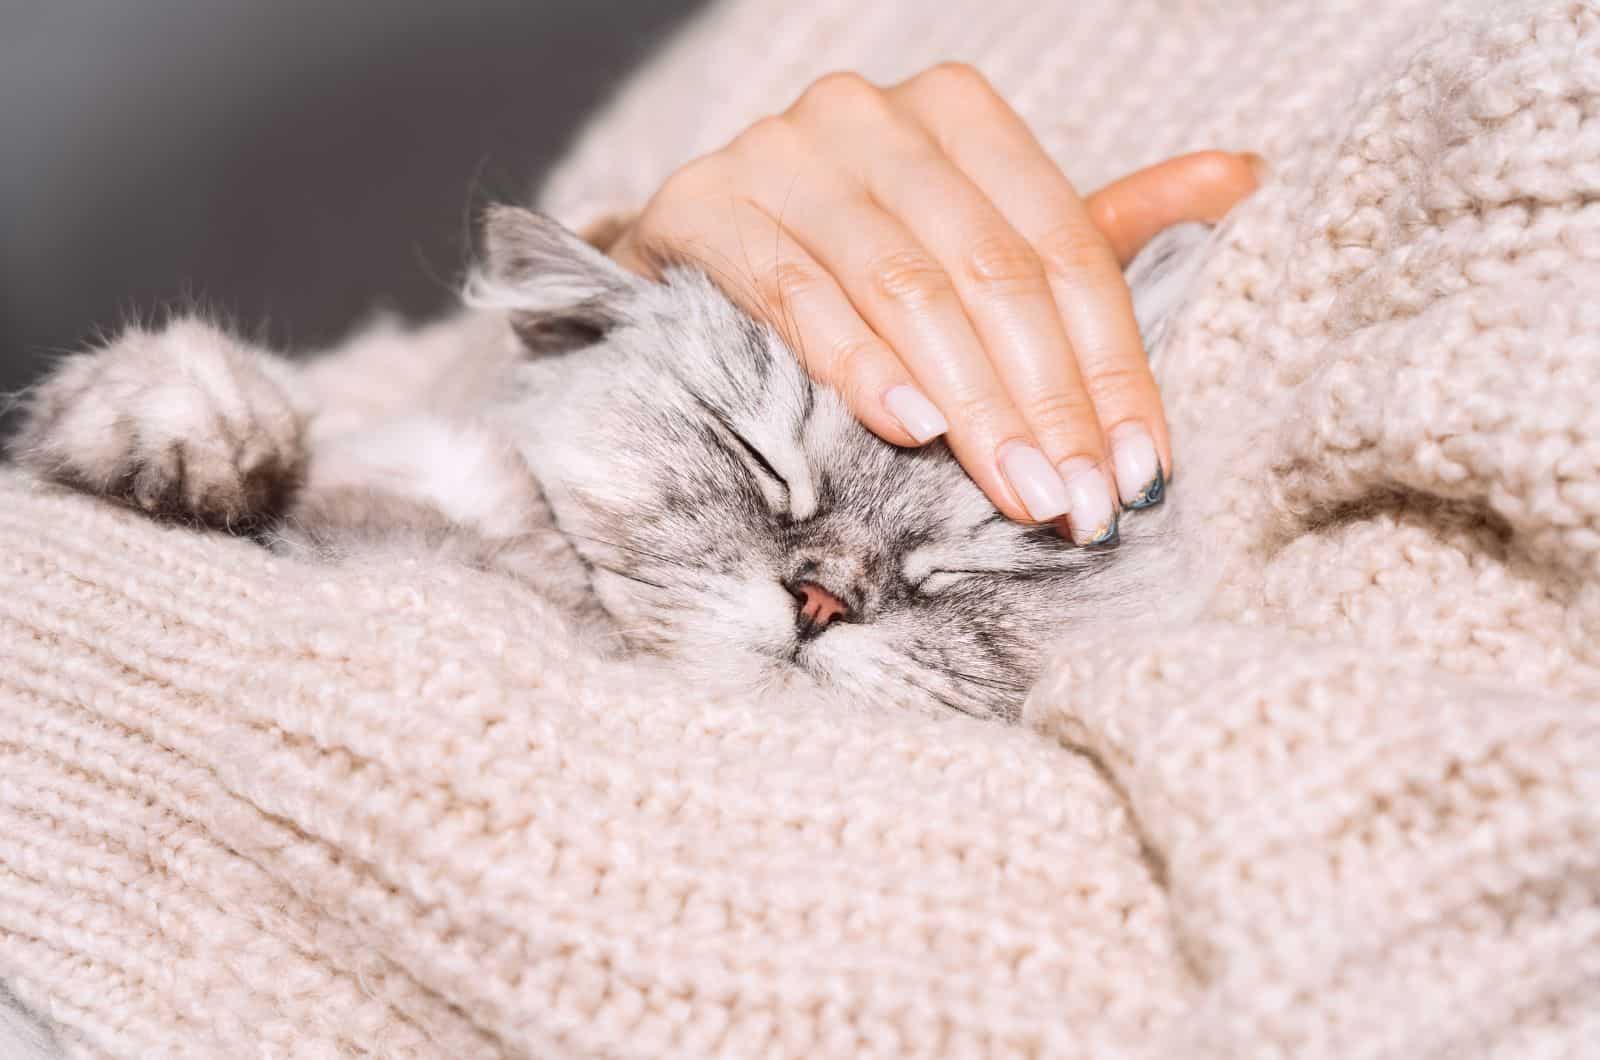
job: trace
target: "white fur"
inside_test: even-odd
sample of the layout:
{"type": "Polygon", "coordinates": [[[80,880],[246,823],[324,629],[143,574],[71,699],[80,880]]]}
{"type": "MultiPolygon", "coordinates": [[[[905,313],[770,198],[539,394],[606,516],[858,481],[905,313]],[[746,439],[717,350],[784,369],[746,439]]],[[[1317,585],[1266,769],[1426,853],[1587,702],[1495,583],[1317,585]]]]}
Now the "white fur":
{"type": "Polygon", "coordinates": [[[400,497],[434,505],[451,521],[493,538],[512,538],[525,531],[535,517],[536,484],[515,448],[483,427],[432,416],[412,416],[326,442],[310,471],[315,488],[378,488],[400,497]]]}
{"type": "Polygon", "coordinates": [[[4,983],[0,983],[0,1060],[59,1060],[62,1054],[45,1024],[25,1010],[6,988],[4,983]]]}

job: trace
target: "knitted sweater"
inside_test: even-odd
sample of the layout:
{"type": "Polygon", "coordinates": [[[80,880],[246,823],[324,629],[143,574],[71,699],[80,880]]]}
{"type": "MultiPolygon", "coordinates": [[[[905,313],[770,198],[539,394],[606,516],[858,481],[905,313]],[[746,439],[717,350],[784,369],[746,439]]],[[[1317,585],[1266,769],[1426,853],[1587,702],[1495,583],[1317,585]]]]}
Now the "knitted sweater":
{"type": "Polygon", "coordinates": [[[1199,620],[1107,628],[1059,647],[1019,726],[710,696],[667,673],[596,658],[530,593],[495,577],[422,559],[325,569],[0,475],[0,980],[49,1019],[75,1056],[280,1057],[1580,1057],[1600,1054],[1600,325],[1600,19],[1589,0],[1306,0],[1302,2],[733,0],[708,10],[601,114],[545,190],[544,202],[574,224],[638,205],[673,165],[720,142],[831,67],[892,79],[943,58],[968,58],[989,74],[1082,187],[1181,150],[1213,145],[1261,151],[1276,174],[1234,217],[1171,334],[1163,380],[1174,430],[1189,566],[1210,588],[1199,620]]]}

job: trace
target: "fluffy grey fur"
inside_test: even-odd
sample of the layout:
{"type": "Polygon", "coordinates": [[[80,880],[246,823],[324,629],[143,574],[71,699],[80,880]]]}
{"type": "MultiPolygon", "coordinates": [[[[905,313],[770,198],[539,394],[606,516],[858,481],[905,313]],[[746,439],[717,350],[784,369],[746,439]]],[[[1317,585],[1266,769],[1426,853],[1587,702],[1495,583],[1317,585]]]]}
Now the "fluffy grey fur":
{"type": "MultiPolygon", "coordinates": [[[[161,515],[257,535],[285,554],[334,559],[375,549],[428,548],[526,580],[563,605],[578,625],[706,676],[753,689],[793,688],[851,701],[1014,718],[1047,646],[1082,622],[1148,603],[1146,587],[1162,579],[1165,550],[1153,547],[1174,506],[1128,515],[1119,548],[1075,548],[1052,529],[1018,525],[999,515],[941,445],[901,450],[867,433],[833,392],[812,382],[776,332],[742,313],[698,271],[675,267],[657,284],[630,274],[550,220],[519,209],[495,208],[487,218],[485,259],[467,289],[473,311],[443,330],[389,336],[368,388],[432,348],[440,368],[413,392],[351,415],[362,385],[348,350],[302,367],[269,355],[197,319],[178,319],[159,331],[130,330],[101,350],[70,359],[32,394],[14,453],[39,475],[161,515]],[[799,620],[796,586],[816,582],[847,604],[848,616],[819,631],[799,620]]],[[[1193,225],[1165,232],[1130,269],[1142,324],[1153,335],[1179,297],[1208,230],[1193,225]]]]}

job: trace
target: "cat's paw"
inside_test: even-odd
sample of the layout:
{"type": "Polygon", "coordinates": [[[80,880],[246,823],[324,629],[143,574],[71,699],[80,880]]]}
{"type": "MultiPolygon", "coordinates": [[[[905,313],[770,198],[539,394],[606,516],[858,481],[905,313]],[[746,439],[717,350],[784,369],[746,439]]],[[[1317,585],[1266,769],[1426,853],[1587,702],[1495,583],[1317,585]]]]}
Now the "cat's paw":
{"type": "Polygon", "coordinates": [[[303,419],[277,375],[286,367],[206,322],[183,317],[154,332],[131,328],[103,349],[71,357],[26,396],[22,426],[10,446],[18,463],[46,478],[98,495],[119,499],[159,516],[194,519],[226,528],[245,529],[282,511],[298,481],[304,467],[303,419]]]}

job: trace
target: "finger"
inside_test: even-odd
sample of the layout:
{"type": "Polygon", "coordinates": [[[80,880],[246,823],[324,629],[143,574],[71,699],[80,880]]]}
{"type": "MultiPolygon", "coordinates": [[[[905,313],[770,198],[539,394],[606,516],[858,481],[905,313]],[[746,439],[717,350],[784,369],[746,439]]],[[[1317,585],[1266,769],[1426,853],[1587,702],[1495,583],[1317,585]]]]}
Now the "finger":
{"type": "Polygon", "coordinates": [[[1086,208],[1097,229],[1110,241],[1122,265],[1132,260],[1150,239],[1167,227],[1184,222],[1216,223],[1244,198],[1256,190],[1264,163],[1259,156],[1212,150],[1180,156],[1130,174],[1097,191],[1086,199],[1086,208]]]}
{"type": "Polygon", "coordinates": [[[949,430],[946,421],[890,347],[866,324],[832,276],[771,216],[754,203],[742,198],[689,197],[664,201],[658,214],[652,207],[613,249],[614,258],[650,276],[668,262],[686,263],[704,270],[742,309],[776,327],[799,356],[809,374],[837,389],[859,421],[887,442],[905,446],[922,445],[949,430]]]}
{"type": "Polygon", "coordinates": [[[1017,408],[975,333],[952,282],[939,262],[904,225],[860,194],[839,191],[826,195],[827,208],[813,211],[791,205],[785,221],[801,245],[842,282],[843,289],[872,330],[902,354],[901,361],[951,424],[947,439],[956,458],[1003,513],[1014,519],[1045,522],[1062,516],[1071,504],[1059,477],[1017,408]]]}
{"type": "MultiPolygon", "coordinates": [[[[1058,517],[1068,507],[1063,487],[993,369],[943,268],[908,229],[867,197],[857,181],[841,167],[817,163],[798,181],[782,168],[758,165],[769,152],[752,152],[737,181],[769,214],[781,214],[784,228],[825,269],[834,275],[868,326],[900,354],[900,360],[953,425],[948,436],[953,453],[1001,511],[1013,518],[1045,521],[1058,517]]],[[[808,158],[826,160],[850,154],[852,147],[833,144],[827,151],[807,147],[808,158]]]]}
{"type": "MultiPolygon", "coordinates": [[[[1114,248],[1098,230],[1069,182],[1012,109],[970,71],[942,74],[938,68],[893,89],[949,158],[974,183],[1033,249],[1041,262],[1051,294],[1097,418],[1112,451],[1109,473],[1122,506],[1141,507],[1160,499],[1172,465],[1167,426],[1158,391],[1139,337],[1131,301],[1114,248]]],[[[1065,476],[1088,486],[1103,447],[1072,456],[1065,476]]]]}
{"type": "MultiPolygon", "coordinates": [[[[892,140],[883,135],[867,174],[870,191],[921,238],[948,273],[1011,401],[1066,485],[1070,501],[1069,528],[1078,544],[1114,540],[1118,509],[1106,464],[1106,441],[1094,400],[1063,319],[1045,262],[991,198],[941,147],[911,111],[908,125],[916,133],[892,140]]],[[[1126,292],[1109,287],[1109,296],[1126,298],[1126,292]]],[[[1112,265],[1112,279],[1121,280],[1112,265]]]]}

